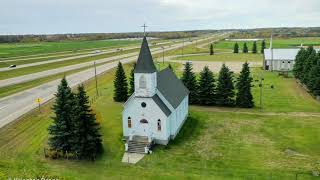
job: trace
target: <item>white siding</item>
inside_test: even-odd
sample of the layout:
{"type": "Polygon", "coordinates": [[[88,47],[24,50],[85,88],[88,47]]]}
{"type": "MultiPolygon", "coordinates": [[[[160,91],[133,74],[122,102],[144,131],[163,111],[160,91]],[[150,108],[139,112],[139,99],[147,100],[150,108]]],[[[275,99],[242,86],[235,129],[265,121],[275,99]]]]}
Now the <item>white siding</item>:
{"type": "Polygon", "coordinates": [[[125,109],[124,109],[122,118],[123,124],[123,135],[126,136],[130,136],[130,134],[137,135],[147,135],[145,136],[151,135],[151,137],[156,139],[163,140],[168,140],[168,139],[170,135],[170,131],[168,131],[169,128],[167,124],[167,117],[157,105],[151,98],[133,98],[128,102],[127,103],[125,109]],[[140,122],[141,119],[145,119],[149,122],[148,125],[149,132],[146,132],[146,134],[143,134],[143,129],[140,122]],[[128,125],[127,121],[128,117],[131,117],[132,121],[132,127],[128,129],[128,125]],[[157,122],[159,118],[161,121],[161,131],[158,131],[158,129],[157,122]],[[147,105],[144,109],[141,105],[142,102],[145,102],[147,105]]]}
{"type": "Polygon", "coordinates": [[[170,131],[171,136],[175,137],[179,131],[183,124],[185,119],[187,118],[188,112],[188,96],[186,96],[182,102],[180,104],[175,110],[172,114],[172,118],[170,119],[171,133],[170,131]]]}
{"type": "Polygon", "coordinates": [[[135,92],[136,96],[147,97],[152,97],[156,92],[157,79],[157,75],[156,72],[154,73],[135,73],[134,75],[135,83],[134,81],[135,87],[135,92]],[[143,86],[145,85],[145,88],[139,88],[141,87],[140,82],[142,76],[143,76],[146,84],[143,85],[143,86]]]}

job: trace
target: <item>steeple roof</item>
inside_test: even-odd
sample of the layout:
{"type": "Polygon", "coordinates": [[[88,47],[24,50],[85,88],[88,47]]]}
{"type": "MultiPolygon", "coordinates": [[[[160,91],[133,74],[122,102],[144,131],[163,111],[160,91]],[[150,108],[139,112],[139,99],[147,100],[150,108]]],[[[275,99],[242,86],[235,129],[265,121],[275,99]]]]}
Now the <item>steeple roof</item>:
{"type": "Polygon", "coordinates": [[[153,62],[152,56],[150,51],[146,37],[144,36],[140,51],[140,53],[137,62],[134,72],[135,73],[152,73],[157,72],[156,68],[153,62]]]}

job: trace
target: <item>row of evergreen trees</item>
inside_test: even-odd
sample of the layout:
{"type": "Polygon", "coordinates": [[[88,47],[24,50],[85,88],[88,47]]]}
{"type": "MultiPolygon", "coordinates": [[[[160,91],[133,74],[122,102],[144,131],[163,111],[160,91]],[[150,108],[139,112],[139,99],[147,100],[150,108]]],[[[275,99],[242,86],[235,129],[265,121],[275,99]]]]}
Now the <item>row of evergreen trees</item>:
{"type": "Polygon", "coordinates": [[[195,74],[192,70],[192,65],[189,61],[185,65],[182,80],[185,85],[190,91],[189,98],[189,103],[192,104],[206,105],[231,106],[236,106],[246,108],[251,108],[254,106],[253,97],[251,93],[251,88],[252,78],[250,75],[250,71],[248,63],[244,63],[242,70],[235,86],[233,80],[233,73],[224,63],[221,69],[218,76],[217,83],[212,71],[206,66],[204,68],[200,73],[200,77],[198,81],[195,74]]]}
{"type": "MultiPolygon", "coordinates": [[[[257,52],[257,44],[255,40],[253,43],[252,52],[252,53],[256,54],[257,52]]],[[[264,53],[264,49],[266,48],[265,40],[263,40],[261,44],[261,48],[260,52],[263,54],[264,53]]],[[[236,42],[234,46],[233,54],[234,53],[239,53],[239,44],[236,42]]],[[[248,48],[247,43],[244,43],[243,45],[242,52],[244,53],[248,53],[248,48]]]]}
{"type": "Polygon", "coordinates": [[[310,91],[310,92],[316,96],[320,96],[320,52],[317,53],[315,49],[311,46],[310,45],[307,49],[301,48],[296,57],[293,71],[294,73],[295,78],[299,79],[302,83],[306,85],[310,91]]]}
{"type": "Polygon", "coordinates": [[[49,139],[48,143],[51,149],[51,150],[65,154],[71,154],[75,155],[78,159],[87,159],[94,160],[98,154],[102,153],[102,143],[101,136],[99,131],[100,127],[96,120],[95,115],[92,111],[89,105],[88,96],[87,96],[83,85],[78,86],[78,90],[77,93],[73,93],[67,82],[65,78],[63,78],[59,86],[56,95],[56,100],[52,108],[55,114],[53,118],[53,124],[50,125],[48,129],[49,133],[49,139]]]}

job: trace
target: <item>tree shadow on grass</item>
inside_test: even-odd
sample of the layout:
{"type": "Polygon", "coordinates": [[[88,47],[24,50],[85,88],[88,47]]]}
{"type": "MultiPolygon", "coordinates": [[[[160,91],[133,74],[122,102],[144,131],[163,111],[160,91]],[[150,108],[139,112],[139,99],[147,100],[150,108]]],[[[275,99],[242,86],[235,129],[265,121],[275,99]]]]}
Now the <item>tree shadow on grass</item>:
{"type": "Polygon", "coordinates": [[[194,114],[189,114],[189,115],[181,129],[177,135],[174,140],[170,140],[169,144],[167,146],[163,146],[159,145],[158,148],[163,149],[169,149],[175,146],[185,144],[186,142],[193,141],[198,138],[202,131],[205,126],[205,121],[201,121],[199,116],[197,116],[194,114]]]}

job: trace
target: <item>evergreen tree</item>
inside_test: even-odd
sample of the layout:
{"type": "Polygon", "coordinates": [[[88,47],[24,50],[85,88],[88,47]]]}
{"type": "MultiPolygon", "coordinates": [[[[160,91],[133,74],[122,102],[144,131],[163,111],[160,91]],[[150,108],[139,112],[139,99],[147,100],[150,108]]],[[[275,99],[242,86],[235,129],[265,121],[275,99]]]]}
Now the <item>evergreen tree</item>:
{"type": "Polygon", "coordinates": [[[319,52],[316,57],[316,64],[311,68],[309,78],[310,76],[309,83],[309,87],[310,85],[309,90],[316,96],[320,96],[320,52],[319,52]]]}
{"type": "Polygon", "coordinates": [[[116,72],[114,82],[114,98],[113,96],[114,101],[119,102],[125,102],[128,98],[128,85],[126,77],[125,72],[122,65],[120,61],[119,61],[116,72]]]}
{"type": "Polygon", "coordinates": [[[224,64],[223,65],[219,73],[217,88],[217,103],[218,105],[227,106],[233,106],[235,102],[234,101],[234,96],[235,96],[233,80],[233,74],[228,67],[224,64]]]}
{"type": "Polygon", "coordinates": [[[74,136],[73,131],[74,127],[73,126],[72,118],[74,114],[74,95],[71,90],[65,78],[65,76],[61,81],[60,86],[59,84],[57,92],[55,95],[56,99],[52,109],[56,115],[53,118],[53,124],[50,125],[48,129],[49,137],[48,143],[50,147],[54,150],[66,152],[71,150],[71,146],[74,144],[73,139],[74,136]]]}
{"type": "Polygon", "coordinates": [[[236,42],[234,46],[234,50],[233,53],[239,53],[239,46],[237,42],[236,42]]]}
{"type": "Polygon", "coordinates": [[[247,62],[243,64],[242,70],[238,79],[236,86],[237,90],[236,99],[236,105],[243,108],[251,108],[254,106],[253,97],[251,93],[251,89],[252,77],[250,76],[250,72],[249,65],[247,62]]]}
{"type": "Polygon", "coordinates": [[[299,79],[300,80],[302,79],[303,75],[304,62],[307,57],[307,51],[303,48],[302,47],[296,56],[295,61],[295,62],[294,66],[293,71],[295,78],[299,79]]]}
{"type": "Polygon", "coordinates": [[[190,93],[189,96],[189,102],[190,104],[194,104],[198,103],[198,86],[195,74],[194,73],[192,70],[192,64],[189,62],[188,61],[185,65],[182,77],[181,79],[184,84],[188,89],[190,93]]]}
{"type": "Polygon", "coordinates": [[[130,73],[129,86],[130,86],[129,89],[129,96],[131,96],[134,92],[135,88],[134,87],[134,71],[136,64],[135,62],[133,65],[133,67],[130,73]]]}
{"type": "Polygon", "coordinates": [[[214,105],[216,101],[216,97],[215,95],[216,91],[214,75],[213,74],[208,67],[209,66],[205,66],[203,70],[200,72],[199,87],[199,103],[202,105],[214,105]]]}
{"type": "Polygon", "coordinates": [[[313,50],[311,54],[309,56],[307,60],[307,66],[309,66],[309,71],[306,71],[304,75],[305,83],[310,91],[312,92],[314,83],[313,80],[317,77],[315,77],[318,73],[315,71],[318,69],[317,66],[317,54],[315,50],[313,50]]]}
{"type": "Polygon", "coordinates": [[[261,44],[261,53],[264,54],[264,49],[266,48],[266,44],[264,39],[261,44]]]}
{"type": "Polygon", "coordinates": [[[89,105],[89,100],[88,102],[89,97],[87,96],[83,85],[78,86],[78,92],[76,96],[73,121],[75,125],[74,135],[75,133],[76,135],[74,138],[75,145],[72,147],[72,151],[77,153],[78,157],[88,159],[94,160],[98,154],[102,152],[102,142],[100,132],[99,133],[100,127],[96,120],[95,115],[92,111],[89,105]]]}
{"type": "Polygon", "coordinates": [[[301,81],[305,84],[307,85],[308,83],[308,79],[309,73],[311,69],[311,68],[314,63],[313,63],[316,57],[316,52],[313,48],[312,46],[311,46],[307,48],[306,57],[308,57],[304,60],[303,67],[303,71],[301,81]]]}
{"type": "Polygon", "coordinates": [[[252,53],[256,54],[257,52],[257,45],[255,40],[253,43],[252,53]]]}
{"type": "Polygon", "coordinates": [[[248,48],[246,43],[244,43],[243,48],[243,53],[248,53],[248,48]]]}
{"type": "Polygon", "coordinates": [[[214,55],[213,44],[211,44],[210,47],[210,55],[214,55]]]}

